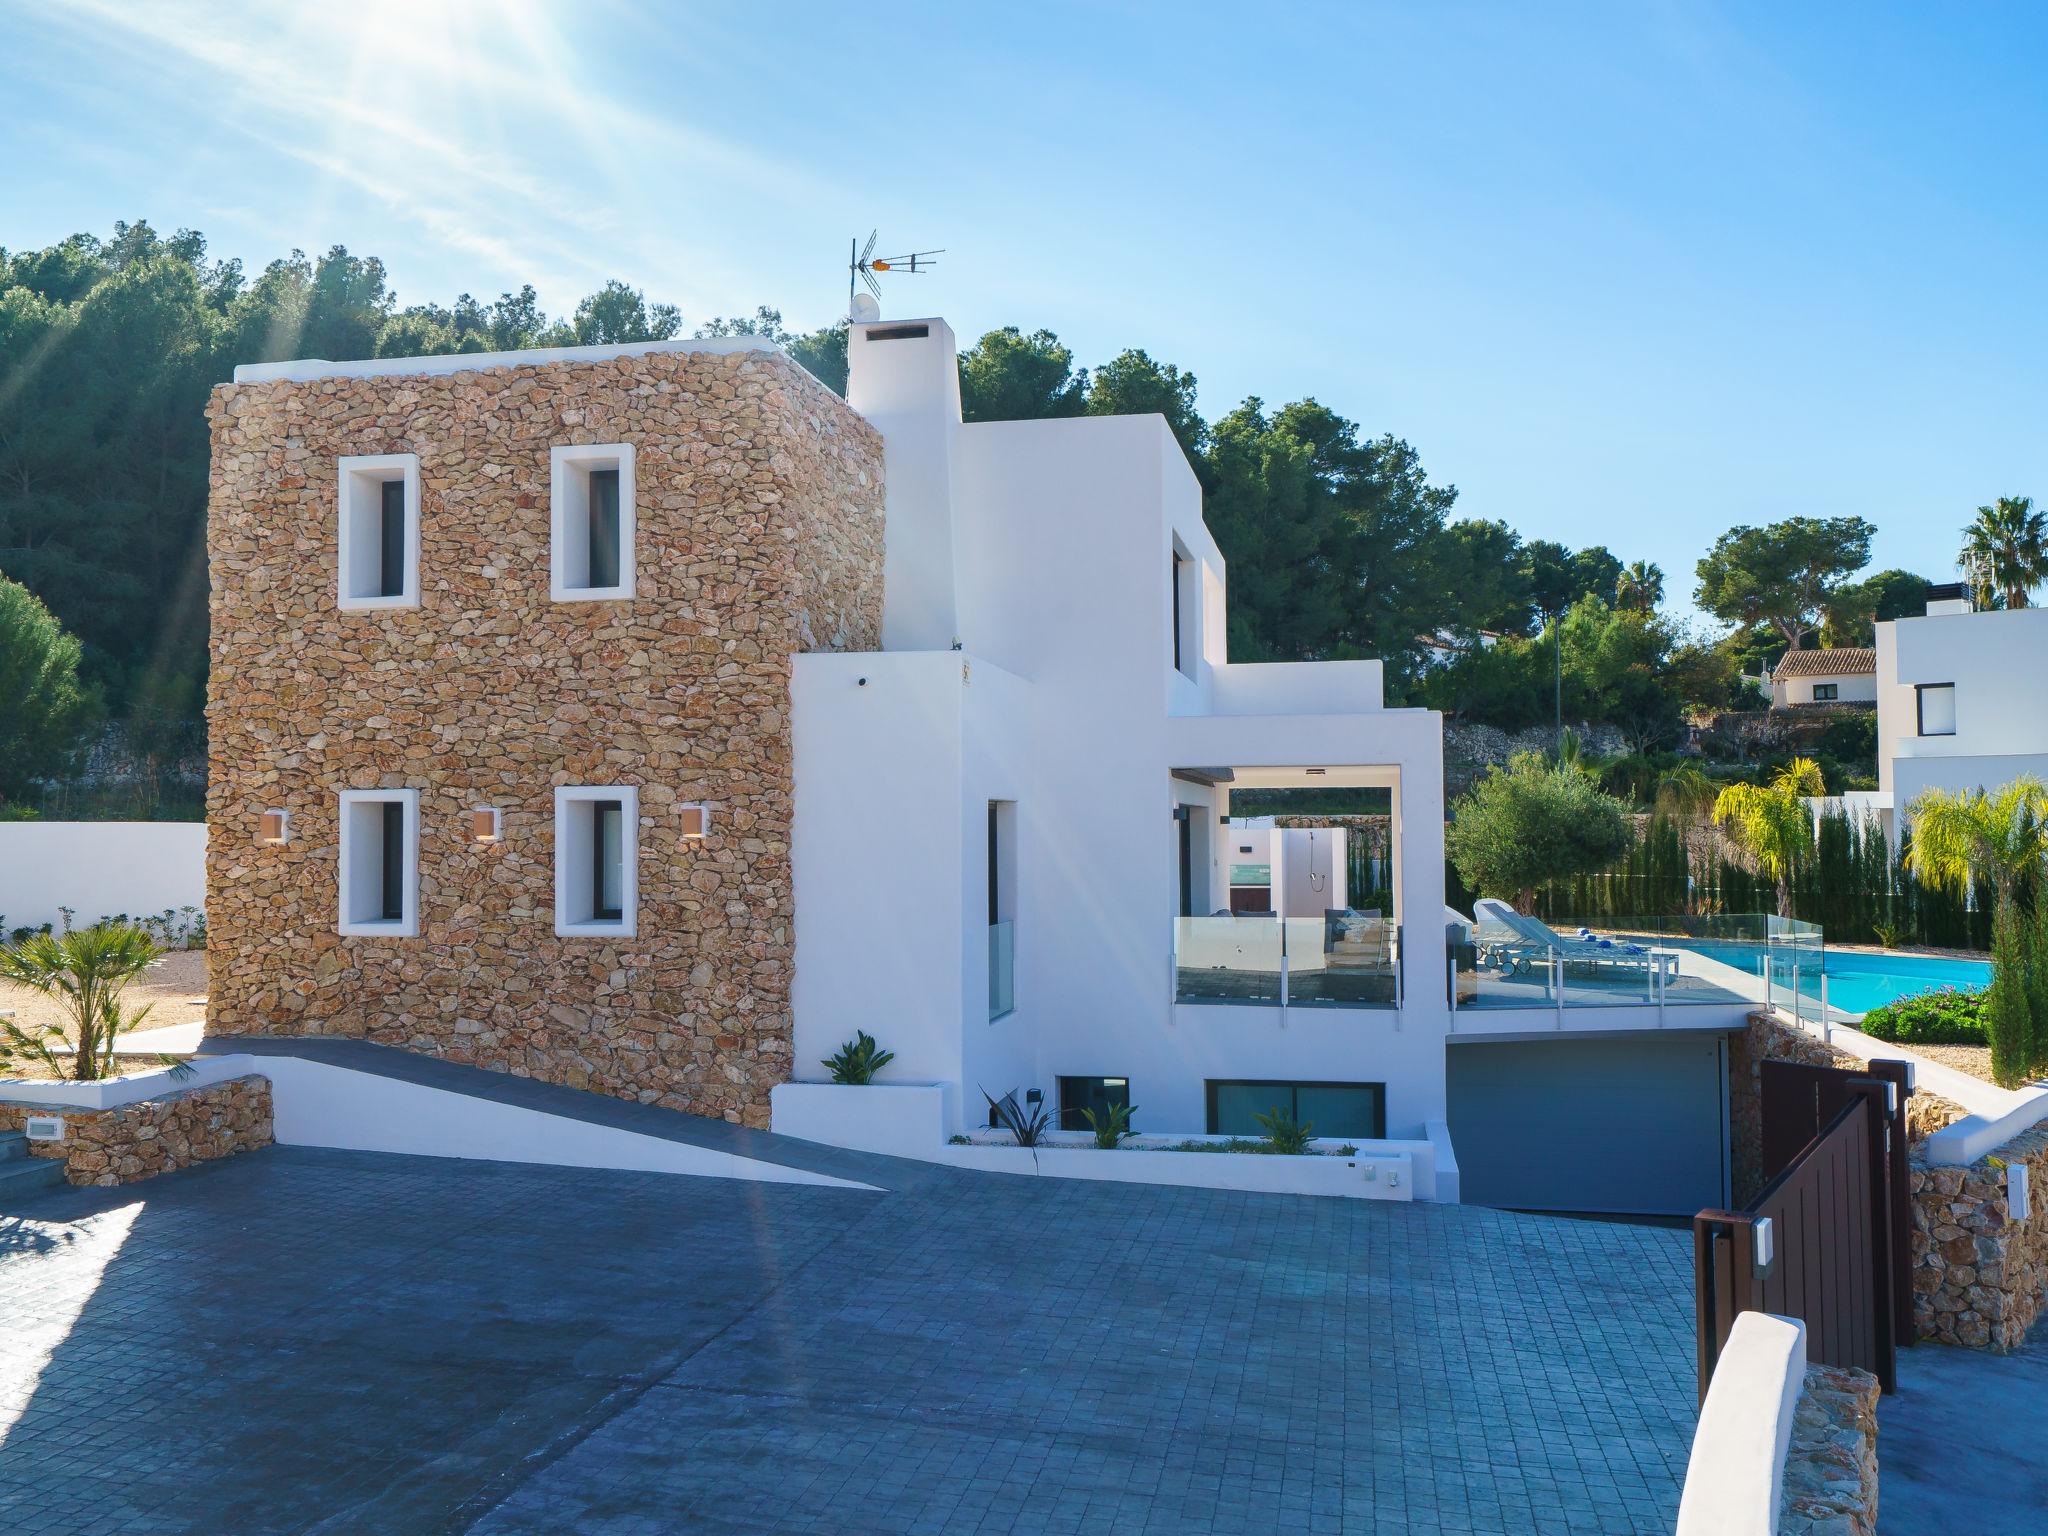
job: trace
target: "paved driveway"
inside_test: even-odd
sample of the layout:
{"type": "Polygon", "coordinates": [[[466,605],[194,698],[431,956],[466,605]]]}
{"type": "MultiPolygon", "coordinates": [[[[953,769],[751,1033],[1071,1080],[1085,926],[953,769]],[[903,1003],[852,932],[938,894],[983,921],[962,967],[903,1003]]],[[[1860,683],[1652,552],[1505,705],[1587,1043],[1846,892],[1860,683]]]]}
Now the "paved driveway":
{"type": "Polygon", "coordinates": [[[1666,1531],[1692,1430],[1690,1251],[1683,1232],[1461,1209],[926,1172],[888,1193],[274,1149],[122,1191],[67,1191],[0,1227],[0,1530],[20,1533],[559,1532],[1334,1533],[1666,1531]]]}

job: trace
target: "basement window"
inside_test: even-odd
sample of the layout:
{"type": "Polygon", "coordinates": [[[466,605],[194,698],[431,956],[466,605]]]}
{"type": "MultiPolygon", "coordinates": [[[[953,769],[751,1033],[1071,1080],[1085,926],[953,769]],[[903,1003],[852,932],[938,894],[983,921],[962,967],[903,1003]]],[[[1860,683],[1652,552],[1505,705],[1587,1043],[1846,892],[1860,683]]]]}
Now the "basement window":
{"type": "Polygon", "coordinates": [[[340,608],[350,610],[419,606],[420,481],[418,456],[412,454],[345,456],[338,460],[338,596],[340,608]]]}
{"type": "Polygon", "coordinates": [[[624,599],[635,595],[635,454],[631,444],[592,446],[559,446],[551,449],[551,598],[556,601],[624,599]]]}
{"type": "Polygon", "coordinates": [[[636,786],[559,787],[556,792],[555,845],[556,934],[563,936],[634,936],[637,922],[637,844],[639,823],[636,786]]]}
{"type": "Polygon", "coordinates": [[[411,789],[343,791],[340,797],[339,838],[339,932],[344,935],[414,937],[418,930],[418,792],[411,789]]]}

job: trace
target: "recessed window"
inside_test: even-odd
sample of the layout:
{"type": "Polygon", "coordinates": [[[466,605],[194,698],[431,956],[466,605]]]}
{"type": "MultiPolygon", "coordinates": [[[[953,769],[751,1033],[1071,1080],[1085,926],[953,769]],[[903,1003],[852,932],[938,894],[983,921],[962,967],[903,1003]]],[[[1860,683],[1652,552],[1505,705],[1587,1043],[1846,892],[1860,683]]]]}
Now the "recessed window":
{"type": "Polygon", "coordinates": [[[340,795],[339,852],[339,931],[345,935],[416,936],[418,928],[418,791],[404,789],[345,791],[340,795]]]}
{"type": "Polygon", "coordinates": [[[1196,676],[1196,660],[1199,650],[1199,600],[1197,583],[1201,567],[1176,542],[1171,546],[1169,571],[1171,595],[1172,658],[1174,668],[1190,678],[1196,676]]]}
{"type": "Polygon", "coordinates": [[[1083,1111],[1093,1111],[1099,1123],[1112,1105],[1130,1107],[1129,1079],[1118,1077],[1061,1076],[1058,1080],[1060,1129],[1082,1131],[1093,1130],[1083,1111]]]}
{"type": "Polygon", "coordinates": [[[559,788],[556,792],[556,934],[566,936],[634,935],[637,921],[637,845],[639,821],[635,786],[587,786],[559,788]]]}
{"type": "Polygon", "coordinates": [[[1311,1125],[1313,1136],[1352,1139],[1381,1139],[1385,1136],[1384,1085],[1376,1083],[1343,1083],[1248,1080],[1210,1080],[1206,1085],[1209,1134],[1256,1137],[1266,1133],[1256,1116],[1282,1110],[1297,1122],[1311,1125]]]}
{"type": "Polygon", "coordinates": [[[341,457],[338,462],[338,598],[343,610],[418,606],[420,476],[418,456],[412,454],[341,457]]]}
{"type": "Polygon", "coordinates": [[[555,447],[551,452],[551,597],[557,601],[620,599],[634,596],[635,493],[634,448],[630,445],[555,447]]]}
{"type": "Polygon", "coordinates": [[[989,933],[989,1017],[992,1021],[1010,1014],[1015,1009],[1015,932],[1016,874],[1014,850],[1016,843],[1016,802],[991,800],[987,805],[987,894],[989,933]]]}
{"type": "Polygon", "coordinates": [[[1951,683],[1916,686],[1918,731],[1919,736],[1951,736],[1956,734],[1955,686],[1951,683]]]}
{"type": "Polygon", "coordinates": [[[1813,687],[1812,697],[1815,702],[1833,702],[1838,700],[1838,693],[1839,685],[1834,683],[1816,683],[1813,687]]]}

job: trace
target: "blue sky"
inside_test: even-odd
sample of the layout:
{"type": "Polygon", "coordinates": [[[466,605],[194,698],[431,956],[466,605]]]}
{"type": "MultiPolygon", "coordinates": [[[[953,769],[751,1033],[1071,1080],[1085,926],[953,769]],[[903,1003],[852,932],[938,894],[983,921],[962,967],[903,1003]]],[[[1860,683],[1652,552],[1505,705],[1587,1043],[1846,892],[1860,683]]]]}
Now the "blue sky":
{"type": "Polygon", "coordinates": [[[846,238],[878,225],[888,246],[945,246],[938,272],[894,286],[885,313],[944,313],[965,340],[1004,322],[1053,329],[1088,363],[1138,345],[1199,375],[1204,412],[1314,395],[1373,431],[1408,437],[1466,514],[1663,565],[1675,611],[1688,612],[1694,561],[1726,526],[1789,515],[1862,513],[1881,528],[1873,561],[1946,577],[1970,510],[2001,493],[2048,496],[2048,314],[2041,277],[2048,254],[2048,13],[2034,7],[1711,4],[1199,6],[440,4],[417,0],[297,6],[0,3],[0,245],[23,249],[126,218],[197,229],[252,268],[292,247],[381,255],[403,302],[533,284],[556,311],[613,275],[683,307],[688,323],[772,303],[797,327],[825,323],[843,307],[846,238]]]}

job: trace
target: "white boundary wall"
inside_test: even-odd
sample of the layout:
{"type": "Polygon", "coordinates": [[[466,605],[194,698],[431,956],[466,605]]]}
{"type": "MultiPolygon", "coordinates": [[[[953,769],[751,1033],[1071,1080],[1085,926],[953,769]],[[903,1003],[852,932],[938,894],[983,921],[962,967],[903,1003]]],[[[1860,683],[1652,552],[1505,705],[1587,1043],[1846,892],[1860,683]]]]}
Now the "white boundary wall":
{"type": "Polygon", "coordinates": [[[0,930],[60,923],[60,908],[70,908],[79,927],[121,912],[135,918],[204,904],[207,826],[201,822],[31,821],[0,823],[0,930]]]}
{"type": "Polygon", "coordinates": [[[1699,1418],[1676,1525],[1677,1536],[1773,1536],[1777,1531],[1784,1473],[1796,1409],[1803,1389],[1806,1365],[1805,1327],[1798,1321],[1760,1312],[1743,1312],[1737,1318],[1716,1365],[1699,1418]]]}

